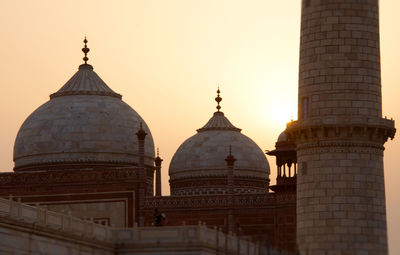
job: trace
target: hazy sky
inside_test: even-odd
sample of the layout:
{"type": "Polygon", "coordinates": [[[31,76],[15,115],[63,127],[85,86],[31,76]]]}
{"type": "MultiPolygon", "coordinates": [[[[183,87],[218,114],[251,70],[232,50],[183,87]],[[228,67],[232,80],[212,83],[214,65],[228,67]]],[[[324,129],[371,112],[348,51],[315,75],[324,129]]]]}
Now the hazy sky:
{"type": "MultiPolygon", "coordinates": [[[[12,154],[15,137],[21,124],[30,113],[49,99],[48,95],[58,90],[76,71],[82,60],[82,41],[84,36],[88,36],[89,61],[103,80],[143,117],[151,129],[155,143],[164,159],[163,176],[163,194],[169,194],[168,168],[171,157],[180,144],[208,121],[215,109],[215,92],[219,83],[222,93],[222,110],[235,126],[243,129],[243,133],[250,137],[264,150],[273,149],[277,137],[291,117],[297,118],[297,94],[300,18],[300,1],[290,0],[258,0],[237,1],[208,0],[84,1],[41,1],[0,0],[0,83],[1,87],[0,104],[1,131],[0,136],[0,171],[11,171],[13,167],[12,154]]],[[[400,77],[399,72],[400,48],[399,18],[400,0],[383,0],[380,7],[383,99],[383,115],[400,121],[400,77]]],[[[400,138],[386,144],[385,167],[390,254],[400,254],[400,200],[399,191],[400,172],[398,168],[400,148],[400,138]]],[[[275,158],[268,157],[272,171],[271,180],[275,181],[275,158]]]]}

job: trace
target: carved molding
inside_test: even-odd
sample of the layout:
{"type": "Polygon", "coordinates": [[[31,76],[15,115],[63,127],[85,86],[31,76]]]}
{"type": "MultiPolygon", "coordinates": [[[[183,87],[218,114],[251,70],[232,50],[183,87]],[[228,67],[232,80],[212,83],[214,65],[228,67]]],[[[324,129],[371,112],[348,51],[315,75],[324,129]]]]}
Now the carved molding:
{"type": "Polygon", "coordinates": [[[80,95],[90,95],[103,96],[107,96],[114,97],[120,99],[122,99],[122,95],[119,94],[114,92],[102,91],[84,91],[81,90],[77,91],[69,91],[57,92],[50,95],[50,99],[63,96],[80,95]]]}
{"type": "Polygon", "coordinates": [[[131,167],[129,168],[116,169],[94,170],[74,170],[56,171],[34,172],[23,172],[19,173],[15,172],[4,173],[0,173],[0,185],[27,185],[44,184],[67,183],[93,182],[102,181],[111,181],[131,179],[138,179],[138,172],[139,168],[131,167]]]}
{"type": "Polygon", "coordinates": [[[296,121],[289,123],[285,132],[290,140],[294,141],[298,147],[297,150],[303,144],[314,144],[328,141],[343,140],[350,140],[359,142],[361,145],[364,140],[370,144],[374,143],[377,145],[383,145],[387,140],[389,138],[393,139],[396,131],[393,120],[383,119],[374,119],[368,123],[369,119],[366,119],[365,122],[344,121],[331,124],[332,123],[321,123],[322,120],[318,120],[296,121]]]}
{"type": "Polygon", "coordinates": [[[375,143],[363,143],[348,141],[328,141],[330,142],[309,143],[305,143],[298,146],[297,150],[298,156],[310,154],[323,153],[366,153],[371,154],[382,155],[384,148],[383,146],[375,143]]]}
{"type": "MultiPolygon", "coordinates": [[[[229,195],[210,195],[206,196],[181,196],[159,197],[147,197],[144,204],[144,209],[149,209],[160,208],[164,209],[189,208],[191,209],[196,208],[210,208],[227,207],[228,203],[229,195]]],[[[235,208],[240,207],[270,207],[275,205],[277,201],[278,196],[274,193],[263,194],[259,193],[254,193],[250,194],[246,194],[234,195],[233,200],[233,205],[235,208]]],[[[286,194],[284,195],[279,195],[279,201],[283,201],[291,203],[296,203],[296,194],[286,194]]]]}

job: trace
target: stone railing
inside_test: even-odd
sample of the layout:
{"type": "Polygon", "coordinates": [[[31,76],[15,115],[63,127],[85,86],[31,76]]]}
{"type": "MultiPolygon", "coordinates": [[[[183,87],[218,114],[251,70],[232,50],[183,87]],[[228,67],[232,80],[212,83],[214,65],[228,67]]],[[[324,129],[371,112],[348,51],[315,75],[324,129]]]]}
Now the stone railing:
{"type": "Polygon", "coordinates": [[[149,247],[187,247],[194,246],[203,247],[204,249],[211,250],[213,254],[232,254],[255,255],[286,255],[287,253],[274,250],[259,243],[255,243],[241,237],[229,234],[228,235],[224,234],[221,230],[216,228],[212,229],[206,227],[206,225],[199,222],[198,226],[184,226],[186,225],[170,227],[136,227],[129,229],[115,229],[115,238],[121,246],[135,247],[132,251],[140,252],[141,250],[145,250],[149,247]]]}
{"type": "Polygon", "coordinates": [[[100,241],[111,242],[113,239],[113,231],[111,228],[88,221],[83,220],[69,215],[49,211],[43,208],[30,206],[16,201],[4,199],[0,199],[0,217],[6,217],[23,222],[33,224],[36,226],[40,226],[51,229],[65,232],[84,237],[96,239],[100,241]]]}
{"type": "Polygon", "coordinates": [[[97,224],[64,214],[50,211],[43,208],[30,206],[19,202],[0,198],[0,223],[4,219],[10,219],[22,223],[26,223],[27,228],[37,229],[40,225],[42,230],[54,230],[74,236],[78,239],[84,239],[95,240],[113,249],[115,254],[129,254],[137,252],[141,254],[148,252],[180,251],[175,254],[184,254],[185,248],[194,247],[198,249],[211,251],[216,254],[232,254],[261,255],[265,254],[274,255],[281,255],[286,254],[277,252],[259,244],[231,234],[226,235],[216,228],[212,229],[206,227],[205,224],[200,223],[196,226],[145,227],[139,227],[135,224],[134,228],[114,228],[97,224]]]}
{"type": "MultiPolygon", "coordinates": [[[[228,195],[205,195],[203,196],[177,196],[155,197],[146,197],[145,204],[145,209],[164,208],[191,208],[195,207],[206,208],[208,207],[213,208],[224,207],[228,205],[228,195]]],[[[258,194],[246,194],[234,195],[233,200],[234,206],[239,207],[244,206],[257,207],[272,206],[276,201],[276,197],[274,193],[262,193],[258,194]]]]}
{"type": "Polygon", "coordinates": [[[115,235],[116,240],[124,245],[134,245],[138,251],[147,247],[177,247],[200,246],[204,247],[206,249],[213,250],[216,255],[219,251],[222,254],[261,254],[259,245],[240,238],[236,236],[226,235],[216,229],[211,229],[200,223],[198,226],[184,226],[186,225],[170,227],[145,227],[126,229],[120,229],[116,230],[115,235]]]}

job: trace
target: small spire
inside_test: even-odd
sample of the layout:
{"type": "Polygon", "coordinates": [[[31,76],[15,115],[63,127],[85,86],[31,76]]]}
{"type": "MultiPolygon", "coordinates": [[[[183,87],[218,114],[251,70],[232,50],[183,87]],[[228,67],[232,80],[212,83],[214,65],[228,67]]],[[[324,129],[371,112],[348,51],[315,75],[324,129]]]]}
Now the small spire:
{"type": "Polygon", "coordinates": [[[136,134],[139,140],[144,140],[147,134],[143,129],[142,121],[141,123],[140,121],[140,127],[137,133],[136,134]]]}
{"type": "Polygon", "coordinates": [[[220,96],[220,90],[218,85],[217,96],[215,99],[215,100],[217,103],[217,107],[216,107],[218,112],[220,112],[221,107],[220,104],[221,100],[222,102],[222,98],[220,96]]]}
{"type": "Polygon", "coordinates": [[[85,38],[83,42],[84,42],[84,48],[82,48],[82,51],[85,55],[83,59],[85,63],[86,65],[88,60],[87,54],[90,50],[91,49],[87,48],[87,43],[88,41],[85,35],[85,38]]]}
{"type": "Polygon", "coordinates": [[[157,148],[157,155],[155,159],[155,165],[159,167],[161,167],[161,164],[162,162],[164,160],[159,157],[159,148],[157,148]]]}
{"type": "Polygon", "coordinates": [[[230,144],[229,149],[229,154],[225,159],[225,160],[227,163],[228,167],[233,167],[234,163],[236,160],[236,159],[232,154],[232,149],[230,144]]]}

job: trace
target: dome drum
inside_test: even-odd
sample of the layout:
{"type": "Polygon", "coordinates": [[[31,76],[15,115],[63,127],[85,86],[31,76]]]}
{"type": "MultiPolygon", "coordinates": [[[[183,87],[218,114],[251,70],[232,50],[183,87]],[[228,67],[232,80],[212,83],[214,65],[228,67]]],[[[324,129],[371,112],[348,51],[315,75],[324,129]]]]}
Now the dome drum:
{"type": "MultiPolygon", "coordinates": [[[[219,177],[213,177],[212,179],[208,177],[200,178],[196,178],[195,181],[192,179],[182,179],[170,181],[171,190],[171,194],[179,196],[184,195],[201,195],[208,194],[206,195],[227,194],[229,191],[228,184],[226,175],[219,177]]],[[[237,194],[256,193],[268,193],[269,180],[262,178],[245,178],[235,177],[234,183],[234,187],[233,191],[237,194]]]]}

